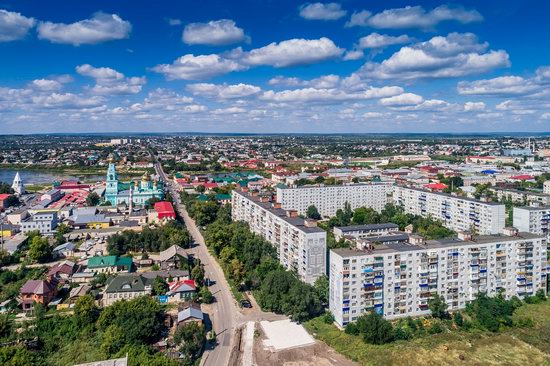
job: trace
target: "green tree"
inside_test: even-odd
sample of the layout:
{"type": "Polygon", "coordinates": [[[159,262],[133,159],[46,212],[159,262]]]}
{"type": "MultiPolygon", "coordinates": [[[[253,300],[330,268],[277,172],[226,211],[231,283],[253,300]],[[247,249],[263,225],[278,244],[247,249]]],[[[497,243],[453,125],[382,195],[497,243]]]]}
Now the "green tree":
{"type": "Polygon", "coordinates": [[[314,284],[314,287],[317,292],[319,299],[323,305],[328,304],[329,292],[329,281],[327,275],[323,275],[318,278],[317,279],[314,284]]]}
{"type": "Polygon", "coordinates": [[[95,303],[94,298],[90,295],[86,295],[77,299],[74,309],[74,313],[80,325],[84,326],[95,323],[99,315],[99,310],[95,303]]]}
{"type": "Polygon", "coordinates": [[[315,205],[311,205],[307,208],[306,213],[306,217],[310,219],[320,220],[321,218],[321,216],[318,210],[315,205]]]}
{"type": "Polygon", "coordinates": [[[194,362],[199,356],[206,339],[206,333],[204,326],[200,325],[195,322],[191,322],[178,327],[174,335],[174,340],[175,344],[179,345],[179,349],[190,363],[194,362]]]}
{"type": "Polygon", "coordinates": [[[210,290],[205,286],[203,286],[200,291],[200,295],[202,302],[206,304],[210,304],[214,301],[214,297],[210,290]]]}
{"type": "Polygon", "coordinates": [[[431,311],[431,315],[436,318],[442,319],[446,319],[449,315],[447,311],[448,306],[444,298],[444,297],[439,294],[435,293],[428,301],[429,309],[431,311]]]}
{"type": "Polygon", "coordinates": [[[375,312],[370,312],[367,314],[362,316],[357,319],[357,326],[360,334],[362,335],[365,342],[373,344],[383,344],[391,342],[393,339],[393,328],[391,323],[383,318],[382,315],[375,312]]]}
{"type": "Polygon", "coordinates": [[[86,204],[89,206],[96,206],[100,203],[100,199],[99,195],[95,192],[93,192],[89,194],[86,199],[86,204]]]}
{"type": "Polygon", "coordinates": [[[159,295],[164,295],[169,289],[168,283],[161,277],[160,276],[155,278],[152,285],[153,294],[158,296],[159,295]]]}
{"type": "Polygon", "coordinates": [[[204,266],[200,263],[197,263],[193,268],[191,271],[191,276],[194,281],[200,286],[203,286],[204,282],[205,276],[204,266]]]}
{"type": "Polygon", "coordinates": [[[29,247],[28,255],[31,259],[40,263],[45,262],[51,258],[51,247],[49,246],[48,239],[40,236],[36,236],[32,238],[31,243],[29,247]]]}

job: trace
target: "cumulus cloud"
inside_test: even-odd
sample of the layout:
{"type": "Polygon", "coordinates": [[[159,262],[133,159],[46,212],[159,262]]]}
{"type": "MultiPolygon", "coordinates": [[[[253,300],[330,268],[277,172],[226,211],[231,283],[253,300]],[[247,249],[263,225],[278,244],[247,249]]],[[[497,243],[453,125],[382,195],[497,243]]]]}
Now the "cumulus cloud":
{"type": "Polygon", "coordinates": [[[278,68],[283,67],[311,64],[340,57],[345,50],[336,46],[333,41],[325,37],[321,37],[323,38],[310,40],[306,39],[293,39],[282,41],[278,43],[274,42],[266,46],[252,50],[248,52],[243,52],[240,48],[231,53],[231,57],[240,59],[242,63],[253,66],[268,65],[273,66],[278,68]]]}
{"type": "Polygon", "coordinates": [[[336,20],[341,18],[346,15],[347,11],[342,9],[340,4],[336,3],[321,3],[311,3],[305,4],[299,7],[299,13],[302,18],[309,20],[336,20]]]}
{"type": "Polygon", "coordinates": [[[46,22],[41,22],[38,27],[38,38],[48,40],[54,43],[71,44],[75,46],[86,44],[96,44],[109,41],[124,39],[129,37],[132,27],[130,22],[124,20],[116,14],[109,14],[98,12],[93,15],[92,18],[80,21],[70,24],[46,22]]]}
{"type": "Polygon", "coordinates": [[[392,86],[387,86],[378,88],[372,87],[366,90],[359,92],[350,92],[336,88],[330,89],[325,89],[307,88],[291,90],[286,90],[278,92],[272,91],[267,91],[258,97],[262,100],[274,102],[322,102],[327,103],[358,100],[364,100],[387,97],[399,94],[403,92],[403,88],[392,86]]]}
{"type": "Polygon", "coordinates": [[[370,77],[381,79],[389,79],[393,78],[402,79],[429,78],[455,77],[480,73],[499,68],[510,66],[509,55],[503,50],[493,51],[495,50],[486,51],[488,43],[478,43],[476,35],[469,33],[464,34],[452,33],[445,37],[441,36],[434,37],[428,41],[409,46],[403,47],[389,58],[380,63],[369,62],[363,66],[361,72],[370,77]]]}
{"type": "Polygon", "coordinates": [[[358,48],[362,49],[373,48],[381,48],[386,47],[392,45],[408,43],[413,40],[407,35],[393,36],[383,34],[379,34],[375,32],[367,36],[360,38],[358,45],[358,48]]]}
{"type": "Polygon", "coordinates": [[[198,44],[219,46],[237,43],[245,40],[245,34],[243,29],[239,28],[233,20],[223,19],[222,20],[212,21],[205,23],[192,23],[187,25],[184,29],[182,37],[183,42],[190,45],[194,45],[198,44]]]}
{"type": "Polygon", "coordinates": [[[404,93],[397,95],[386,98],[380,99],[380,104],[387,106],[397,106],[416,105],[422,103],[424,100],[422,96],[412,93],[404,93]]]}
{"type": "Polygon", "coordinates": [[[244,109],[239,107],[230,107],[228,108],[212,110],[214,111],[210,112],[215,115],[235,114],[239,114],[248,112],[244,109]]]}
{"type": "Polygon", "coordinates": [[[31,86],[36,89],[42,91],[56,91],[61,89],[62,87],[62,83],[56,80],[46,79],[37,79],[32,81],[31,86]]]}
{"type": "Polygon", "coordinates": [[[490,79],[486,79],[471,81],[463,81],[458,83],[457,88],[458,93],[462,95],[477,95],[500,96],[508,96],[535,95],[535,93],[542,95],[549,91],[550,72],[547,66],[538,68],[534,77],[526,78],[519,76],[503,76],[490,79]]]}
{"type": "Polygon", "coordinates": [[[96,82],[95,86],[90,90],[94,93],[104,95],[117,94],[121,95],[126,94],[137,94],[142,90],[142,86],[146,84],[146,77],[127,77],[123,74],[111,68],[105,67],[101,67],[97,68],[88,64],[84,64],[76,67],[76,71],[81,75],[94,78],[96,82]]]}
{"type": "Polygon", "coordinates": [[[475,22],[483,20],[483,18],[479,12],[475,10],[467,10],[462,7],[456,6],[442,5],[429,11],[420,6],[409,6],[402,8],[388,9],[374,15],[370,12],[365,10],[354,13],[346,24],[347,27],[360,26],[367,26],[379,29],[396,29],[413,28],[428,29],[432,28],[439,23],[445,21],[456,21],[463,24],[475,22]]]}
{"type": "Polygon", "coordinates": [[[485,103],[483,102],[466,102],[464,105],[464,111],[468,112],[475,111],[480,111],[485,109],[486,107],[485,103]]]}
{"type": "Polygon", "coordinates": [[[200,55],[196,56],[192,54],[187,54],[177,59],[171,64],[162,64],[155,66],[152,70],[159,73],[164,74],[167,79],[172,80],[199,80],[206,79],[222,75],[230,72],[244,69],[244,67],[235,61],[224,58],[216,54],[204,55],[200,55]]]}
{"type": "Polygon", "coordinates": [[[292,86],[290,87],[305,85],[305,81],[299,78],[295,77],[286,77],[280,75],[273,78],[268,81],[268,84],[274,86],[292,86]]]}
{"type": "Polygon", "coordinates": [[[19,13],[15,12],[10,12],[6,10],[0,9],[0,42],[5,42],[23,39],[28,33],[35,25],[37,21],[33,18],[26,17],[19,13]]]}
{"type": "Polygon", "coordinates": [[[33,103],[44,108],[78,109],[87,108],[98,107],[104,102],[104,98],[97,96],[84,96],[71,93],[53,93],[48,95],[41,95],[32,97],[33,103]]]}
{"type": "Polygon", "coordinates": [[[211,97],[222,99],[230,99],[248,97],[256,94],[260,92],[262,88],[252,85],[240,83],[235,85],[202,83],[198,83],[196,84],[191,84],[187,86],[187,90],[196,95],[211,97]]]}

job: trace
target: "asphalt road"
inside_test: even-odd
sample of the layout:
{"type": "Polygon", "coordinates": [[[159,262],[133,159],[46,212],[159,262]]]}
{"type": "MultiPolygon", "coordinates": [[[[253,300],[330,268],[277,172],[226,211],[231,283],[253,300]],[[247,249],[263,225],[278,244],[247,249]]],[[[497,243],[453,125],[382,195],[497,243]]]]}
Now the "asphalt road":
{"type": "Polygon", "coordinates": [[[159,162],[155,163],[155,169],[161,180],[167,183],[167,187],[175,201],[175,208],[184,220],[185,224],[193,239],[196,245],[191,251],[205,266],[205,277],[216,282],[210,288],[216,300],[213,306],[214,311],[209,315],[213,325],[213,328],[217,335],[217,344],[212,348],[206,350],[201,361],[201,365],[212,366],[222,366],[229,365],[230,357],[234,340],[235,329],[240,315],[236,303],[231,294],[230,288],[219,265],[207,250],[203,237],[195,223],[188,214],[185,208],[181,203],[179,194],[175,189],[172,183],[168,181],[166,174],[163,171],[159,162]]]}

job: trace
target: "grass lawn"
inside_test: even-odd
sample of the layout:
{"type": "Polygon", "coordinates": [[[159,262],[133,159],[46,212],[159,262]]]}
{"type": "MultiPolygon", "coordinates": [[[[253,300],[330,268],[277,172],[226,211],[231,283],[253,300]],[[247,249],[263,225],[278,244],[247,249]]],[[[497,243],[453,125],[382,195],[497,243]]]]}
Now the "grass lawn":
{"type": "Polygon", "coordinates": [[[364,343],[360,337],[349,335],[331,325],[324,323],[321,318],[314,319],[304,324],[307,330],[317,338],[323,341],[340,353],[362,365],[508,365],[550,365],[550,300],[539,304],[525,304],[514,313],[514,319],[529,318],[535,323],[532,327],[514,328],[498,333],[475,331],[470,332],[456,331],[426,336],[408,341],[400,341],[381,346],[364,343]]]}

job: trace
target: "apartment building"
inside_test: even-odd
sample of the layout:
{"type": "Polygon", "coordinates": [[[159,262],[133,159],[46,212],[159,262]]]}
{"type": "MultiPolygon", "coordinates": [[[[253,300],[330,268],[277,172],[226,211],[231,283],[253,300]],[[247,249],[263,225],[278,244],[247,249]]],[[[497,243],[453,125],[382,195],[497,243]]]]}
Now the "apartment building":
{"type": "Polygon", "coordinates": [[[512,189],[491,188],[490,191],[492,191],[499,200],[506,199],[510,200],[515,203],[522,203],[526,205],[543,205],[545,206],[550,205],[550,195],[542,193],[512,189]]]}
{"type": "Polygon", "coordinates": [[[548,180],[543,183],[543,193],[546,194],[550,194],[550,180],[548,180]]]}
{"type": "Polygon", "coordinates": [[[507,299],[514,296],[523,297],[533,295],[540,289],[546,291],[547,261],[547,245],[545,237],[529,233],[519,232],[513,228],[505,230],[506,234],[470,237],[467,233],[455,239],[426,241],[412,234],[410,243],[372,246],[364,249],[334,249],[330,251],[329,296],[329,308],[335,318],[335,322],[342,328],[366,312],[375,311],[388,319],[429,314],[428,300],[438,293],[444,297],[450,311],[464,308],[468,302],[474,300],[479,292],[492,296],[502,292],[507,299]]]}
{"type": "Polygon", "coordinates": [[[252,193],[236,190],[232,194],[232,217],[234,221],[243,221],[248,223],[251,231],[258,234],[271,243],[277,248],[279,261],[286,269],[295,271],[301,280],[307,283],[313,284],[315,280],[326,272],[326,235],[325,231],[317,227],[314,220],[305,220],[299,217],[296,211],[288,211],[281,209],[281,205],[272,201],[271,196],[261,195],[256,192],[252,193]]]}
{"type": "Polygon", "coordinates": [[[401,206],[406,213],[418,215],[425,217],[429,216],[440,221],[447,227],[452,230],[459,231],[471,231],[481,235],[488,235],[501,233],[505,225],[505,205],[492,202],[484,202],[470,198],[454,196],[446,193],[430,192],[412,187],[394,186],[393,200],[395,204],[401,206]]]}
{"type": "Polygon", "coordinates": [[[547,236],[550,235],[549,227],[550,219],[550,206],[545,206],[535,207],[528,206],[524,207],[513,207],[513,225],[521,231],[524,231],[539,235],[543,235],[547,236]]]}
{"type": "Polygon", "coordinates": [[[343,209],[346,202],[350,204],[351,208],[355,209],[359,207],[370,207],[380,212],[388,202],[388,197],[392,190],[392,185],[389,183],[373,183],[371,184],[354,184],[327,186],[326,185],[293,187],[282,185],[277,186],[277,196],[276,201],[281,204],[281,207],[286,210],[296,210],[300,214],[305,214],[309,205],[315,205],[319,212],[324,217],[333,217],[338,209],[343,209]]]}
{"type": "Polygon", "coordinates": [[[49,235],[54,233],[57,227],[58,223],[58,217],[56,212],[40,212],[35,214],[23,221],[21,221],[21,231],[26,234],[27,233],[38,230],[42,235],[49,235]]]}
{"type": "Polygon", "coordinates": [[[381,223],[379,224],[355,225],[339,227],[334,227],[333,232],[336,240],[339,240],[344,237],[348,237],[359,238],[376,236],[385,235],[399,231],[399,225],[392,223],[381,223]]]}

